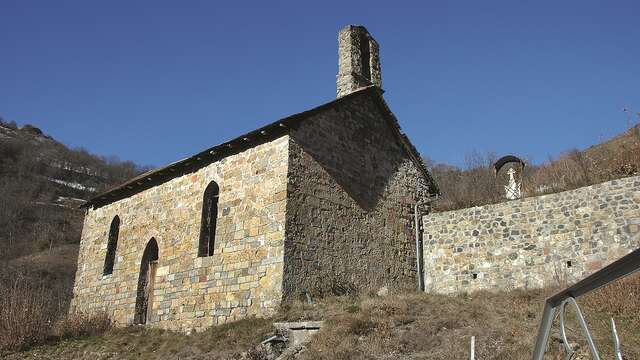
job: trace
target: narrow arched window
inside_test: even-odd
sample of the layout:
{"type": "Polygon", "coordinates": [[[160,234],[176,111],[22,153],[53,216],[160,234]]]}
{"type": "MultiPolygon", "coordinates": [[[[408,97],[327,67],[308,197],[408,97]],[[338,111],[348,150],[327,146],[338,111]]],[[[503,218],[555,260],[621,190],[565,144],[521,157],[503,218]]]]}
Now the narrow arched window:
{"type": "Polygon", "coordinates": [[[116,253],[119,230],[120,220],[118,216],[115,216],[111,223],[108,239],[107,250],[105,258],[104,266],[103,271],[103,275],[107,275],[112,274],[114,266],[116,253]]]}
{"type": "Polygon", "coordinates": [[[371,81],[370,56],[370,47],[369,38],[363,33],[359,35],[361,59],[362,73],[368,81],[371,81]]]}
{"type": "Polygon", "coordinates": [[[198,256],[201,257],[209,256],[213,255],[214,249],[216,224],[218,209],[219,188],[216,182],[211,182],[204,191],[202,210],[200,236],[198,250],[198,256]]]}

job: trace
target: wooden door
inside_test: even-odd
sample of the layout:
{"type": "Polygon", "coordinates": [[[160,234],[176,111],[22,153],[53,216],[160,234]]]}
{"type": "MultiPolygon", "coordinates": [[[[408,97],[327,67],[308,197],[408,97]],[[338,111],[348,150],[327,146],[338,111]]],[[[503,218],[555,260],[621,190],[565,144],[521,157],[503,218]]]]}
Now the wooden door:
{"type": "Polygon", "coordinates": [[[149,263],[147,271],[146,282],[144,289],[144,313],[145,323],[148,322],[151,316],[153,304],[153,297],[155,278],[156,271],[157,265],[157,260],[149,263]]]}
{"type": "Polygon", "coordinates": [[[147,245],[145,249],[141,260],[138,284],[136,295],[136,300],[134,318],[134,324],[146,324],[147,320],[151,318],[151,312],[153,304],[153,295],[156,271],[158,260],[158,249],[157,244],[154,238],[152,238],[147,245]]]}

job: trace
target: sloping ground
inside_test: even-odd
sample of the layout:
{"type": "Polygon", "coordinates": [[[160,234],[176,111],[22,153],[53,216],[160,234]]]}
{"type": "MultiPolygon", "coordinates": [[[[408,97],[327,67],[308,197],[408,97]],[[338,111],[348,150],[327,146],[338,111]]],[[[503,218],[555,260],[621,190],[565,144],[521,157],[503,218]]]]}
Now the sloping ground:
{"type": "MultiPolygon", "coordinates": [[[[312,342],[303,359],[468,359],[469,336],[476,336],[478,359],[529,359],[545,295],[542,291],[498,293],[483,293],[454,297],[413,294],[386,297],[332,298],[312,306],[299,304],[283,310],[277,318],[268,320],[251,319],[211,329],[201,334],[187,335],[138,327],[111,330],[99,336],[62,340],[51,338],[48,344],[26,352],[0,355],[15,359],[224,359],[232,358],[265,359],[259,351],[251,351],[271,330],[271,320],[327,320],[327,326],[312,342]]],[[[142,170],[133,165],[92,156],[84,151],[70,150],[32,127],[17,129],[0,125],[0,184],[3,190],[0,196],[0,242],[6,244],[0,250],[5,258],[0,260],[0,339],[6,318],[22,312],[22,319],[41,330],[39,336],[51,336],[49,330],[61,314],[65,313],[74,276],[82,214],[75,209],[79,201],[91,194],[90,188],[103,188],[128,178],[142,170]],[[26,285],[22,304],[33,306],[30,313],[4,302],[18,278],[26,285]]],[[[589,322],[596,330],[596,341],[606,352],[604,358],[612,358],[609,319],[612,315],[618,323],[625,359],[640,359],[640,280],[636,279],[597,293],[581,301],[589,322]]],[[[596,167],[604,169],[604,176],[625,176],[638,171],[640,128],[636,128],[605,143],[586,150],[587,160],[582,156],[567,157],[549,168],[541,183],[565,182],[572,186],[600,179],[584,177],[575,180],[566,174],[591,174],[589,169],[596,167]]],[[[461,204],[467,204],[473,194],[460,190],[461,204]]],[[[555,350],[559,345],[557,333],[552,344],[555,350]]],[[[42,339],[35,338],[24,346],[38,342],[42,339]]],[[[494,185],[493,175],[489,173],[490,185],[494,185]]],[[[470,188],[481,188],[475,182],[470,188]]],[[[456,185],[465,181],[449,181],[456,185]]]]}
{"type": "MultiPolygon", "coordinates": [[[[533,291],[514,291],[507,293],[496,293],[482,292],[454,297],[419,294],[394,297],[365,299],[344,309],[347,313],[329,315],[329,327],[313,340],[301,359],[469,359],[470,336],[476,336],[476,358],[481,359],[530,359],[542,311],[544,298],[552,291],[533,291]]],[[[622,340],[623,352],[627,359],[640,359],[640,274],[635,277],[602,289],[579,301],[593,331],[596,343],[601,350],[602,358],[613,358],[609,321],[612,315],[617,322],[619,333],[622,340]]],[[[587,348],[582,336],[576,335],[577,323],[570,319],[569,341],[576,341],[583,352],[587,348]]],[[[559,354],[560,337],[557,331],[552,337],[550,358],[559,354]]]]}
{"type": "MultiPolygon", "coordinates": [[[[640,124],[613,138],[584,150],[571,150],[540,164],[526,164],[522,180],[524,197],[536,196],[547,193],[555,193],[640,174],[640,124]]],[[[493,169],[493,164],[497,159],[493,153],[484,154],[474,153],[467,156],[467,165],[463,168],[441,164],[433,164],[430,169],[440,188],[442,194],[433,204],[433,210],[439,212],[466,208],[507,201],[504,195],[504,187],[508,182],[506,171],[509,166],[503,168],[496,176],[493,169]]]]}
{"type": "MultiPolygon", "coordinates": [[[[82,339],[66,340],[35,348],[28,352],[9,354],[5,354],[7,360],[12,359],[77,359],[97,360],[116,359],[175,359],[204,360],[241,359],[244,353],[246,359],[247,352],[257,345],[269,335],[272,330],[271,321],[263,319],[248,319],[219,326],[200,333],[189,335],[156,329],[151,329],[139,326],[120,329],[113,329],[101,336],[96,336],[82,339]]],[[[257,360],[262,358],[253,357],[257,360]]]]}
{"type": "Polygon", "coordinates": [[[599,158],[603,157],[603,153],[615,152],[624,149],[635,148],[640,140],[640,123],[616,136],[599,144],[594,145],[584,150],[586,156],[594,158],[599,158]]]}
{"type": "MultiPolygon", "coordinates": [[[[107,331],[103,336],[70,340],[39,347],[27,352],[9,355],[9,359],[268,359],[258,351],[248,352],[270,334],[272,320],[326,320],[326,327],[313,338],[299,359],[469,359],[470,336],[476,336],[476,355],[478,359],[530,359],[545,297],[552,291],[534,290],[503,293],[482,292],[468,295],[444,296],[425,294],[410,294],[382,297],[373,295],[356,298],[343,297],[326,299],[314,305],[298,303],[282,310],[276,318],[268,320],[250,319],[214,328],[200,334],[186,335],[137,327],[107,331]]],[[[613,358],[609,318],[615,317],[625,359],[640,359],[640,273],[632,277],[590,294],[579,301],[603,358],[613,358]]],[[[586,343],[583,336],[577,333],[577,323],[569,317],[569,337],[584,355],[586,343]]],[[[561,345],[556,319],[556,331],[552,337],[550,358],[561,358],[558,350],[561,345]]]]}
{"type": "Polygon", "coordinates": [[[83,214],[78,206],[100,189],[112,186],[144,170],[131,163],[93,155],[81,149],[70,149],[29,124],[19,128],[14,124],[0,120],[0,349],[11,349],[22,348],[41,341],[48,336],[54,325],[67,311],[74,279],[83,214]]]}
{"type": "Polygon", "coordinates": [[[51,292],[53,296],[47,300],[56,302],[65,312],[69,300],[71,299],[74,278],[76,269],[78,252],[78,246],[74,244],[68,244],[56,247],[51,250],[47,250],[37,253],[15,259],[0,264],[0,282],[4,284],[19,282],[28,282],[32,285],[36,286],[40,285],[51,292]]]}
{"type": "Polygon", "coordinates": [[[78,246],[75,244],[68,244],[56,247],[51,250],[47,250],[25,256],[9,261],[9,265],[20,269],[23,271],[28,271],[44,280],[53,281],[67,279],[74,276],[76,267],[78,252],[78,246]]]}
{"type": "Polygon", "coordinates": [[[14,124],[5,123],[0,118],[0,190],[0,261],[11,259],[67,244],[75,244],[79,242],[83,213],[77,207],[98,191],[115,185],[145,170],[132,163],[93,155],[81,149],[70,149],[44,133],[38,128],[28,125],[19,128],[14,124]]]}

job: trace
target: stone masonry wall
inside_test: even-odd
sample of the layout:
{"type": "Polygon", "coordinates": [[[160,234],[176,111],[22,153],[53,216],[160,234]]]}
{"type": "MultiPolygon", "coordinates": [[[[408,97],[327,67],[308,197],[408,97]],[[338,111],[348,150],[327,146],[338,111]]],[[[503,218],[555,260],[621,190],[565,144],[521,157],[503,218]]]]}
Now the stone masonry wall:
{"type": "Polygon", "coordinates": [[[435,213],[424,216],[424,255],[426,292],[449,293],[487,289],[536,288],[578,280],[626,254],[640,247],[640,177],[631,177],[565,192],[511,201],[504,203],[441,213],[435,213]]]}
{"type": "Polygon", "coordinates": [[[416,289],[416,255],[411,205],[424,195],[418,191],[425,188],[425,180],[400,144],[370,95],[364,92],[351,99],[304,121],[300,127],[290,132],[290,150],[285,251],[284,294],[285,300],[299,297],[306,291],[313,296],[350,291],[375,290],[383,286],[416,289]]]}
{"type": "Polygon", "coordinates": [[[119,324],[132,324],[134,316],[137,285],[142,253],[148,241],[153,237],[158,242],[159,255],[150,325],[184,331],[198,330],[251,314],[264,315],[271,313],[281,300],[288,152],[289,140],[287,135],[217,161],[195,172],[169,181],[127,198],[99,208],[88,210],[84,223],[72,307],[72,311],[92,311],[104,309],[119,324]],[[203,195],[205,188],[213,180],[220,186],[214,256],[209,257],[197,257],[203,195]],[[112,275],[102,276],[110,223],[117,214],[121,220],[115,265],[112,275]]]}

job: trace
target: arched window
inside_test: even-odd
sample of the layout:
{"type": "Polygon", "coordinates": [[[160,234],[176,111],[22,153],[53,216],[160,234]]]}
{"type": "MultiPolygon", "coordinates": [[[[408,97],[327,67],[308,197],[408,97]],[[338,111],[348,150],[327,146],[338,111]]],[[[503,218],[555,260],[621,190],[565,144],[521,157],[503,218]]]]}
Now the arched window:
{"type": "Polygon", "coordinates": [[[107,275],[112,274],[114,265],[119,231],[120,220],[117,214],[112,221],[110,227],[107,248],[104,265],[103,271],[103,275],[107,275]]]}
{"type": "Polygon", "coordinates": [[[200,236],[198,250],[198,256],[201,257],[209,256],[213,255],[214,249],[216,224],[218,209],[219,188],[216,182],[211,182],[207,187],[204,193],[203,200],[201,222],[200,236]]]}

